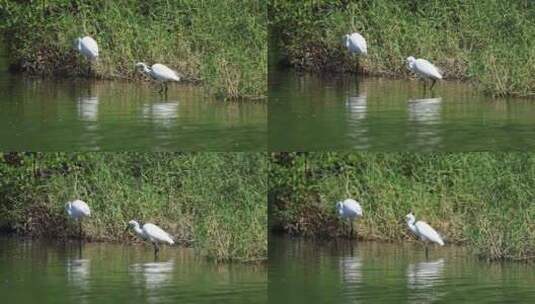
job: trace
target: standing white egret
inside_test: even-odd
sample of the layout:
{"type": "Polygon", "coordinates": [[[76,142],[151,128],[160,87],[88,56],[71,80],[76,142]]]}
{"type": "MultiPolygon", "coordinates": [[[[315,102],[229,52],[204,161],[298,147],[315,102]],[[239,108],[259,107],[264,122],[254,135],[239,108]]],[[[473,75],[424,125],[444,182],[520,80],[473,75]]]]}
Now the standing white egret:
{"type": "Polygon", "coordinates": [[[81,37],[77,38],[75,42],[75,48],[84,56],[90,61],[89,69],[88,70],[88,74],[90,73],[91,67],[91,62],[96,60],[99,54],[99,51],[97,43],[93,38],[89,36],[86,36],[82,38],[81,37]]]}
{"type": "Polygon", "coordinates": [[[152,78],[158,82],[160,82],[161,86],[159,92],[161,93],[165,88],[165,93],[167,93],[168,87],[166,82],[174,81],[179,82],[180,78],[177,73],[173,70],[162,64],[157,63],[152,65],[150,68],[144,63],[140,62],[135,65],[137,69],[138,68],[142,68],[143,72],[147,74],[152,78]]]}
{"type": "Polygon", "coordinates": [[[430,225],[425,222],[421,221],[416,221],[414,216],[412,212],[406,215],[407,222],[409,229],[425,243],[425,249],[426,259],[428,256],[428,251],[427,242],[436,243],[442,247],[445,243],[436,230],[433,229],[430,225]]]}
{"type": "Polygon", "coordinates": [[[437,80],[441,80],[443,78],[441,70],[434,65],[428,61],[424,59],[415,59],[412,55],[405,60],[407,60],[408,68],[418,76],[424,80],[424,89],[426,85],[425,79],[432,79],[432,84],[430,88],[432,90],[437,80]]]}
{"type": "MultiPolygon", "coordinates": [[[[355,54],[359,56],[362,55],[367,55],[367,45],[366,41],[363,36],[358,33],[354,33],[345,35],[344,43],[351,55],[355,54]]],[[[359,57],[358,59],[357,57],[357,72],[359,71],[360,67],[359,57]]]]}
{"type": "Polygon", "coordinates": [[[149,223],[145,223],[141,228],[139,223],[134,220],[129,221],[127,229],[129,228],[133,228],[137,235],[141,237],[142,239],[150,241],[154,246],[154,253],[157,257],[159,250],[159,243],[166,243],[170,245],[174,245],[174,241],[170,235],[166,232],[156,225],[149,223]]]}
{"type": "Polygon", "coordinates": [[[79,223],[79,234],[80,240],[82,237],[82,225],[81,220],[85,217],[89,217],[90,215],[90,209],[89,207],[84,201],[80,200],[73,200],[75,201],[70,201],[65,204],[65,209],[68,215],[71,219],[73,219],[79,223]]]}
{"type": "Polygon", "coordinates": [[[347,199],[343,201],[339,201],[336,206],[338,212],[341,217],[345,219],[349,219],[351,227],[350,238],[351,236],[352,238],[354,229],[353,225],[353,221],[358,217],[362,217],[363,216],[363,212],[361,207],[359,203],[356,201],[352,199],[347,199]]]}

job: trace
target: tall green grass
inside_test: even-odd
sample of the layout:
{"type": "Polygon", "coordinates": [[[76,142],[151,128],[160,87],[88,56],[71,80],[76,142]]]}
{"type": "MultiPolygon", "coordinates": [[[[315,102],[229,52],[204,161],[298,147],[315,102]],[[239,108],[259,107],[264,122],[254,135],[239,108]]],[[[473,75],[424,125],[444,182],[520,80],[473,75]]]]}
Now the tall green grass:
{"type": "Polygon", "coordinates": [[[495,95],[535,96],[535,2],[528,0],[511,1],[501,0],[480,1],[476,0],[430,1],[411,0],[319,1],[301,1],[273,0],[269,5],[270,26],[287,60],[292,66],[309,71],[353,71],[356,67],[354,58],[350,58],[342,43],[343,34],[355,31],[361,32],[368,41],[368,56],[361,58],[360,65],[367,74],[395,76],[407,76],[408,72],[404,61],[409,55],[430,60],[444,70],[446,77],[473,80],[485,91],[495,95]]]}
{"type": "Polygon", "coordinates": [[[105,241],[121,241],[136,240],[132,233],[124,233],[127,222],[132,219],[155,223],[171,233],[179,244],[192,245],[204,255],[220,260],[249,260],[264,259],[267,254],[267,159],[264,153],[39,153],[5,153],[0,155],[0,230],[11,231],[24,235],[65,239],[77,235],[77,226],[66,218],[64,208],[66,201],[78,198],[87,202],[92,210],[92,216],[83,222],[85,237],[92,240],[105,241]]]}
{"type": "Polygon", "coordinates": [[[166,64],[178,71],[189,81],[201,81],[207,89],[225,98],[258,98],[266,95],[267,79],[267,35],[266,2],[233,0],[228,1],[158,0],[144,1],[126,0],[122,1],[54,0],[25,2],[0,0],[0,26],[8,51],[12,67],[34,74],[69,76],[86,74],[88,63],[73,50],[73,42],[78,36],[91,35],[96,39],[101,50],[99,61],[94,68],[97,78],[141,78],[140,74],[135,72],[134,63],[141,61],[151,64],[158,62],[166,64]]]}
{"type": "Polygon", "coordinates": [[[365,214],[357,223],[359,237],[369,240],[400,241],[412,237],[406,226],[405,215],[412,211],[418,218],[426,221],[442,233],[448,243],[467,245],[482,258],[490,260],[503,259],[518,260],[535,258],[535,158],[535,154],[519,153],[481,153],[425,154],[404,153],[392,154],[360,153],[272,153],[269,181],[270,226],[272,230],[281,230],[288,233],[322,237],[335,237],[344,235],[343,223],[336,214],[335,203],[350,196],[361,202],[365,214]]]}

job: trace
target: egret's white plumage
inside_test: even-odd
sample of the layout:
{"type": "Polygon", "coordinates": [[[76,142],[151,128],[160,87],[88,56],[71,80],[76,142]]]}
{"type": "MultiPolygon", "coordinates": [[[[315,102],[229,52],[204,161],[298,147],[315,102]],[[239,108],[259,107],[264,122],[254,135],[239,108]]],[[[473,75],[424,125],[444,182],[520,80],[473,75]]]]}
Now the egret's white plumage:
{"type": "Polygon", "coordinates": [[[362,208],[358,202],[352,199],[347,199],[343,201],[339,201],[336,206],[338,212],[340,216],[341,217],[345,219],[349,219],[351,227],[351,231],[350,234],[352,237],[354,229],[353,226],[353,222],[356,218],[361,217],[362,217],[363,213],[362,208]]]}
{"type": "Polygon", "coordinates": [[[77,38],[76,43],[76,49],[89,60],[96,60],[99,54],[98,44],[97,43],[92,37],[86,36],[82,38],[81,37],[77,38]]]}
{"type": "Polygon", "coordinates": [[[175,81],[177,82],[181,80],[177,72],[173,70],[162,64],[157,63],[152,65],[150,68],[144,63],[140,62],[136,64],[136,68],[142,68],[143,72],[150,76],[154,80],[159,82],[164,85],[160,91],[160,93],[164,87],[167,92],[167,82],[175,81]]]}
{"type": "Polygon", "coordinates": [[[442,73],[437,67],[428,61],[424,59],[415,59],[412,55],[406,59],[408,66],[409,70],[410,70],[418,76],[424,79],[430,79],[434,82],[431,87],[432,88],[437,80],[441,80],[443,78],[442,73]]]}
{"type": "Polygon", "coordinates": [[[427,243],[427,242],[431,242],[443,246],[444,242],[443,240],[436,230],[435,230],[429,225],[425,222],[421,221],[416,221],[415,216],[410,212],[406,217],[409,229],[423,241],[427,243]]]}
{"type": "Polygon", "coordinates": [[[345,45],[348,50],[351,54],[363,55],[367,55],[367,45],[366,41],[363,36],[358,33],[354,33],[345,35],[345,45]]]}
{"type": "Polygon", "coordinates": [[[133,228],[137,235],[146,240],[150,241],[154,245],[155,249],[155,255],[159,250],[158,243],[166,243],[172,245],[175,243],[171,236],[166,232],[162,229],[156,225],[149,223],[144,224],[142,228],[136,220],[132,220],[127,224],[132,228],[133,228]]]}
{"type": "Polygon", "coordinates": [[[91,213],[89,207],[84,201],[80,200],[76,200],[67,202],[65,205],[65,209],[67,214],[70,218],[75,220],[78,221],[79,227],[79,238],[82,239],[82,225],[81,220],[85,217],[89,217],[91,213]]]}
{"type": "Polygon", "coordinates": [[[66,202],[65,209],[69,217],[75,220],[79,220],[83,218],[84,217],[89,217],[90,215],[90,209],[88,205],[83,201],[79,200],[76,200],[72,201],[66,202]]]}
{"type": "Polygon", "coordinates": [[[357,217],[361,217],[363,214],[362,208],[358,202],[352,199],[346,199],[346,200],[338,202],[337,205],[337,209],[339,213],[339,215],[343,218],[348,218],[352,220],[356,219],[357,217]]]}

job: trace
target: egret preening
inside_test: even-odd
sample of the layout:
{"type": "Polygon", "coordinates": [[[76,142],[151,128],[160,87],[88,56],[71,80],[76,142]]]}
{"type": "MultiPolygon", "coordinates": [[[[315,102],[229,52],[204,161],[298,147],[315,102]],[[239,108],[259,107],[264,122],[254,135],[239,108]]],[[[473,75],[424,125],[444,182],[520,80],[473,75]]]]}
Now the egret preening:
{"type": "Polygon", "coordinates": [[[432,79],[432,84],[430,88],[432,90],[437,80],[441,80],[443,78],[442,73],[437,67],[428,61],[424,59],[416,59],[411,56],[406,59],[407,60],[408,68],[418,76],[424,80],[424,89],[426,85],[425,79],[432,79]]]}
{"type": "Polygon", "coordinates": [[[147,223],[140,227],[140,224],[134,220],[129,221],[127,229],[129,227],[133,228],[137,235],[141,237],[142,239],[150,241],[154,247],[154,253],[157,257],[159,250],[159,243],[166,243],[170,245],[174,245],[174,241],[170,235],[159,227],[151,223],[147,223]]]}
{"type": "MultiPolygon", "coordinates": [[[[97,59],[99,52],[97,43],[92,37],[86,36],[82,38],[81,37],[77,38],[75,42],[75,48],[91,62],[97,59]]],[[[90,71],[91,66],[89,66],[88,74],[90,71]]]]}
{"type": "MultiPolygon", "coordinates": [[[[366,41],[363,36],[358,33],[354,33],[345,35],[344,43],[351,55],[355,54],[359,56],[362,55],[367,55],[367,45],[366,41]]],[[[359,58],[357,58],[357,73],[358,71],[360,66],[359,62],[359,58]]]]}
{"type": "Polygon", "coordinates": [[[362,209],[359,203],[356,201],[352,199],[346,199],[346,200],[338,202],[336,206],[338,212],[340,216],[344,219],[349,219],[351,227],[350,238],[351,236],[352,238],[354,229],[353,225],[353,221],[358,217],[362,217],[363,213],[362,209]]]}
{"type": "Polygon", "coordinates": [[[79,234],[80,240],[82,237],[82,227],[81,220],[85,217],[89,217],[90,215],[90,209],[88,205],[83,201],[79,200],[73,200],[75,201],[70,201],[65,204],[65,209],[68,215],[71,219],[73,219],[79,223],[79,234]]]}
{"type": "Polygon", "coordinates": [[[428,256],[428,250],[427,243],[429,242],[433,243],[437,243],[438,245],[443,246],[444,242],[438,232],[425,222],[421,221],[416,221],[415,216],[410,212],[406,217],[409,229],[425,243],[425,249],[426,259],[428,256]]]}
{"type": "Polygon", "coordinates": [[[167,93],[168,87],[166,82],[174,81],[179,82],[180,78],[177,73],[173,70],[162,64],[157,63],[152,65],[150,68],[144,63],[140,62],[135,65],[137,69],[138,68],[142,68],[143,72],[149,75],[153,79],[158,82],[160,82],[161,86],[159,92],[161,93],[165,88],[165,93],[167,93]]]}

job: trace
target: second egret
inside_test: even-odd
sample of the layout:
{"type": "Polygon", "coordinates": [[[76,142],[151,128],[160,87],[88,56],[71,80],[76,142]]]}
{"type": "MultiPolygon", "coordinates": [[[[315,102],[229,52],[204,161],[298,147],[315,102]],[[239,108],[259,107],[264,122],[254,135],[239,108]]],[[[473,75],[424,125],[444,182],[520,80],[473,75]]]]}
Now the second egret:
{"type": "MultiPolygon", "coordinates": [[[[366,41],[362,35],[358,33],[354,33],[345,35],[344,42],[345,45],[351,55],[355,54],[359,56],[362,55],[367,55],[367,45],[366,41]]],[[[360,65],[359,58],[357,58],[357,73],[360,67],[360,65]]]]}
{"type": "Polygon", "coordinates": [[[441,80],[443,78],[442,73],[437,67],[428,61],[424,59],[415,59],[412,55],[405,60],[407,60],[408,68],[418,76],[424,80],[424,89],[426,85],[425,79],[431,79],[432,83],[430,89],[432,90],[437,80],[441,80]]]}
{"type": "Polygon", "coordinates": [[[363,213],[362,208],[358,202],[352,199],[346,199],[346,200],[338,202],[336,206],[338,212],[340,216],[341,217],[345,219],[349,219],[351,227],[350,238],[351,236],[352,238],[354,229],[353,225],[353,221],[357,218],[363,216],[363,213]]]}
{"type": "Polygon", "coordinates": [[[82,225],[81,220],[85,217],[89,217],[90,215],[90,209],[88,205],[84,201],[80,200],[73,200],[75,201],[70,201],[65,204],[65,209],[68,215],[71,219],[73,219],[79,223],[79,237],[81,240],[82,236],[82,225]]]}
{"type": "Polygon", "coordinates": [[[174,245],[174,241],[170,235],[162,229],[156,225],[150,223],[146,223],[141,227],[139,223],[134,220],[129,221],[127,229],[129,228],[133,228],[137,235],[141,237],[142,239],[150,241],[154,247],[154,253],[157,257],[159,250],[159,243],[166,243],[170,245],[174,245]]]}
{"type": "Polygon", "coordinates": [[[75,40],[75,48],[84,56],[90,61],[90,64],[88,70],[88,74],[90,74],[91,70],[91,62],[96,60],[99,55],[99,51],[97,42],[91,37],[90,36],[86,36],[82,38],[80,37],[75,40]]]}
{"type": "Polygon", "coordinates": [[[427,244],[428,242],[435,243],[441,246],[444,246],[444,241],[435,229],[433,229],[430,225],[425,222],[421,221],[416,221],[415,217],[412,212],[406,215],[407,223],[409,229],[425,243],[425,251],[426,259],[428,256],[428,249],[427,244]]]}
{"type": "Polygon", "coordinates": [[[178,73],[164,65],[159,63],[153,64],[150,68],[144,63],[140,62],[135,65],[137,68],[141,68],[144,73],[148,75],[153,79],[159,82],[161,86],[159,91],[161,94],[164,89],[166,94],[168,89],[167,82],[174,81],[178,82],[180,79],[178,73]]]}

